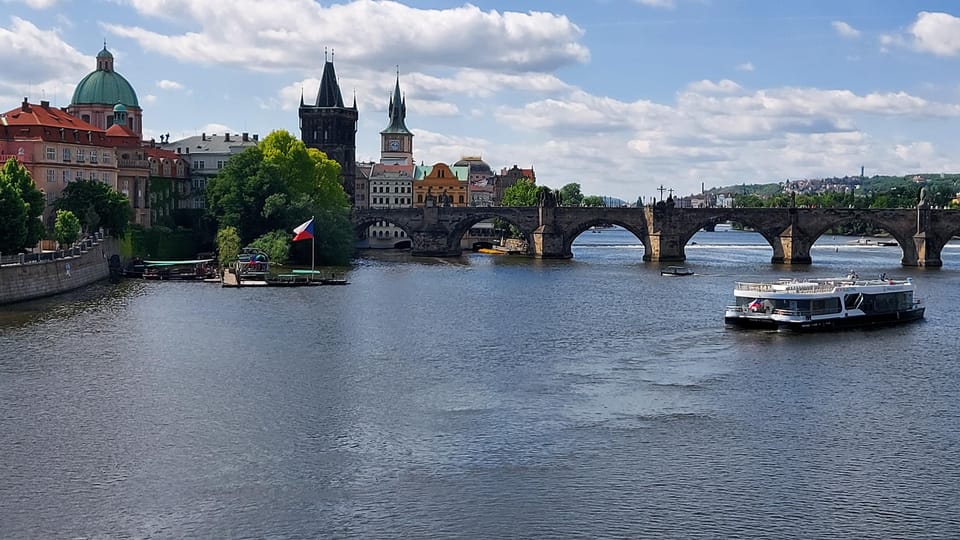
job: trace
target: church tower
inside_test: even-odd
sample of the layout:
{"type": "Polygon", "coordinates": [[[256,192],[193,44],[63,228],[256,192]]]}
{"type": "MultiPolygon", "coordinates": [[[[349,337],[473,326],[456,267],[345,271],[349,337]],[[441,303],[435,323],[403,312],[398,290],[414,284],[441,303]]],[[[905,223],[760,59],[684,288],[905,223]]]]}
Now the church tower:
{"type": "Polygon", "coordinates": [[[340,164],[343,186],[352,204],[354,203],[356,191],[356,137],[358,114],[355,97],[351,107],[345,107],[332,60],[326,60],[315,105],[305,105],[302,95],[299,111],[301,139],[308,148],[316,148],[340,164]]]}
{"type": "Polygon", "coordinates": [[[381,163],[388,164],[413,165],[413,135],[405,125],[406,108],[405,97],[401,96],[399,85],[399,73],[398,71],[395,89],[391,98],[388,113],[390,123],[381,133],[381,163]]]}

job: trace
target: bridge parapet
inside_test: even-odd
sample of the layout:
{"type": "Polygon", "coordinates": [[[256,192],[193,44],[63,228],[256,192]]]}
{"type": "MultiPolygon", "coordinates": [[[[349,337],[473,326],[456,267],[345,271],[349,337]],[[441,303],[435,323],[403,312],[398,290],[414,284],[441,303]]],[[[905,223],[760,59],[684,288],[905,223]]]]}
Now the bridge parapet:
{"type": "Polygon", "coordinates": [[[685,247],[698,230],[722,222],[738,222],[763,236],[773,250],[771,263],[808,264],[812,262],[810,250],[819,237],[835,227],[852,222],[863,222],[886,231],[898,242],[903,252],[901,262],[905,266],[940,266],[942,247],[955,235],[960,234],[960,210],[913,209],[731,208],[675,208],[663,207],[623,208],[535,207],[431,207],[433,208],[367,209],[354,211],[352,219],[358,232],[378,221],[389,222],[403,229],[411,239],[414,255],[455,256],[461,253],[460,240],[474,224],[487,219],[499,218],[517,227],[530,246],[530,255],[545,258],[572,258],[572,244],[579,234],[593,226],[604,224],[618,225],[628,230],[643,242],[646,262],[686,261],[685,247]]]}

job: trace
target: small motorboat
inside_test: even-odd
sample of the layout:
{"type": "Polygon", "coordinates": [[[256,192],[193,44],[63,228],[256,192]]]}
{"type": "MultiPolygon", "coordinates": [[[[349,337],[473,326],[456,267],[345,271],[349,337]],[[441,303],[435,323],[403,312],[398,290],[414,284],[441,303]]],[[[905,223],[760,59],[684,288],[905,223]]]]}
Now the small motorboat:
{"type": "Polygon", "coordinates": [[[680,266],[669,266],[661,270],[661,276],[686,276],[693,275],[694,271],[688,267],[680,266]]]}

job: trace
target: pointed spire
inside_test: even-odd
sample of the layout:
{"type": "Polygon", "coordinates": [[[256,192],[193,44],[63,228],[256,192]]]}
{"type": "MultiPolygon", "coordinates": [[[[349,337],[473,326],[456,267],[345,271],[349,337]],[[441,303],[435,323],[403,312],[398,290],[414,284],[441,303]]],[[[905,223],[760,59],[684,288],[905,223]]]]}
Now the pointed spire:
{"type": "Polygon", "coordinates": [[[301,87],[301,94],[300,103],[300,107],[303,107],[304,105],[304,94],[303,87],[301,87]]]}
{"type": "Polygon", "coordinates": [[[327,56],[327,51],[325,47],[325,63],[317,98],[316,107],[344,107],[342,96],[332,60],[326,60],[327,56]]]}
{"type": "Polygon", "coordinates": [[[394,91],[390,100],[390,105],[388,111],[388,116],[390,119],[390,123],[386,129],[382,133],[401,133],[408,134],[410,133],[405,124],[405,117],[406,113],[405,98],[402,96],[399,85],[399,68],[397,68],[397,77],[394,91]]]}

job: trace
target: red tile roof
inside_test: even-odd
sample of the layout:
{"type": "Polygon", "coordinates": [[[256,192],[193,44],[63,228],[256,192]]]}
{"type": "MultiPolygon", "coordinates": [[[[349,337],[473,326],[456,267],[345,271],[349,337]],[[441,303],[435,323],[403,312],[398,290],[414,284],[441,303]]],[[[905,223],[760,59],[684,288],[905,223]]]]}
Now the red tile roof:
{"type": "MultiPolygon", "coordinates": [[[[2,115],[7,125],[29,127],[37,126],[70,129],[68,130],[90,131],[97,134],[102,134],[103,130],[76,117],[58,108],[50,107],[48,102],[44,101],[39,105],[31,104],[25,101],[20,106],[7,112],[2,115]]],[[[5,122],[0,121],[0,126],[5,122]]]]}

